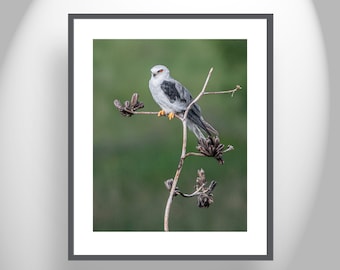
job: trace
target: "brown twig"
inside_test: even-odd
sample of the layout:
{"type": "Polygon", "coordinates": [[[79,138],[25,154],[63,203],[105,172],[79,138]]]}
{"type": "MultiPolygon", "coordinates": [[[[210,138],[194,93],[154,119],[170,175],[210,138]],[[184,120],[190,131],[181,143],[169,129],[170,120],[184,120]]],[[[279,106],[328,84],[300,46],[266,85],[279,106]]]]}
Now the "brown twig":
{"type": "Polygon", "coordinates": [[[185,158],[189,156],[193,156],[204,157],[206,156],[201,153],[193,152],[188,152],[187,154],[186,152],[185,158]]]}
{"type": "Polygon", "coordinates": [[[232,98],[235,92],[242,89],[242,87],[238,85],[237,84],[235,88],[231,90],[221,91],[214,91],[204,92],[204,95],[217,94],[226,94],[231,93],[232,98]]]}
{"type": "Polygon", "coordinates": [[[132,112],[134,111],[130,111],[126,110],[132,114],[137,115],[156,115],[159,113],[157,112],[148,112],[140,111],[136,111],[132,112]]]}

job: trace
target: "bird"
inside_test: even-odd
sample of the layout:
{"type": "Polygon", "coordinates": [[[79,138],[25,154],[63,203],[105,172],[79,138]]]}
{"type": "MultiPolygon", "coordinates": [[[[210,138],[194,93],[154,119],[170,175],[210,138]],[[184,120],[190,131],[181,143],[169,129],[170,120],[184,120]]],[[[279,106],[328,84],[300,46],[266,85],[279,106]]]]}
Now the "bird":
{"type": "MultiPolygon", "coordinates": [[[[149,81],[149,88],[154,101],[159,105],[161,109],[158,113],[158,116],[163,116],[167,115],[169,120],[173,119],[176,114],[183,117],[184,113],[191,102],[192,102],[193,98],[189,90],[176,80],[171,77],[169,69],[164,65],[156,65],[151,68],[151,77],[149,81]]],[[[205,121],[201,114],[201,110],[198,104],[194,103],[187,114],[187,126],[194,134],[198,140],[206,139],[204,132],[210,137],[213,135],[218,135],[218,131],[205,121]]]]}

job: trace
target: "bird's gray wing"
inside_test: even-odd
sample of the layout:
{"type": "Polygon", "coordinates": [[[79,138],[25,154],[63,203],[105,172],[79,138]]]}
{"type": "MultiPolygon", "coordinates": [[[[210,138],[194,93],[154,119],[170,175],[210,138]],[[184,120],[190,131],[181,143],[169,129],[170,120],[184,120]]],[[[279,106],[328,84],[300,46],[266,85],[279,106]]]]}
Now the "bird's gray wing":
{"type": "Polygon", "coordinates": [[[183,86],[182,84],[175,80],[174,79],[176,87],[178,90],[180,96],[182,100],[186,100],[185,101],[188,106],[192,100],[193,99],[191,94],[188,89],[183,86]]]}
{"type": "MultiPolygon", "coordinates": [[[[164,80],[161,85],[161,88],[169,99],[170,103],[179,102],[183,104],[183,112],[193,99],[189,91],[181,84],[175,80],[164,80]]],[[[216,130],[202,118],[201,114],[201,110],[198,104],[194,103],[188,113],[188,118],[192,123],[196,125],[201,129],[205,131],[210,137],[212,133],[214,134],[218,134],[216,130]]]]}
{"type": "Polygon", "coordinates": [[[184,94],[187,94],[184,92],[188,92],[181,84],[174,80],[164,80],[161,84],[161,86],[160,86],[163,91],[169,99],[170,102],[173,103],[176,101],[183,102],[181,103],[189,104],[192,98],[189,92],[189,96],[184,94]]]}

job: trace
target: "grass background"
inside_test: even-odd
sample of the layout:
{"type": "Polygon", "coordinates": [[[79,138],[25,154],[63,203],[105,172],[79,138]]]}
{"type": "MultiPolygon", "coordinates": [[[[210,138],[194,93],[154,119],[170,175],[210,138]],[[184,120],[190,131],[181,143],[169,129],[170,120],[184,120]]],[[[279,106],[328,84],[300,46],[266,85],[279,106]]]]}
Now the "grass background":
{"type": "MultiPolygon", "coordinates": [[[[153,100],[148,88],[151,67],[157,64],[165,64],[170,70],[172,76],[188,88],[195,97],[201,90],[210,68],[215,67],[208,85],[207,91],[232,90],[238,83],[243,89],[234,95],[214,95],[204,96],[199,102],[205,119],[219,131],[221,143],[234,145],[235,150],[224,155],[225,164],[220,166],[214,158],[192,157],[186,158],[178,186],[183,192],[192,193],[198,169],[204,168],[208,182],[214,180],[218,182],[214,194],[214,203],[208,208],[197,208],[195,198],[188,199],[177,196],[174,200],[170,214],[170,231],[243,231],[247,229],[247,52],[247,40],[93,40],[93,78],[94,134],[93,149],[94,157],[93,198],[94,202],[93,229],[97,231],[163,231],[163,217],[168,194],[163,182],[167,179],[174,177],[181,151],[182,139],[182,124],[176,119],[170,121],[165,117],[137,115],[129,118],[121,116],[112,103],[114,99],[129,100],[134,92],[139,92],[139,100],[145,104],[144,111],[159,111],[159,107],[153,100]]],[[[190,131],[188,137],[188,151],[195,151],[196,139],[190,131]]]]}

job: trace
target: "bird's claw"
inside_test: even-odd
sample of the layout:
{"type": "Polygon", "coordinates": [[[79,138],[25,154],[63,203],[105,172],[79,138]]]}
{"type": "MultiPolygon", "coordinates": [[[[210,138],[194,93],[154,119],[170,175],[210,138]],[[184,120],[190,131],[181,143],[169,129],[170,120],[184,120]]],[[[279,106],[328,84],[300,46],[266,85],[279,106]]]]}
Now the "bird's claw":
{"type": "Polygon", "coordinates": [[[168,119],[171,120],[175,117],[175,113],[171,112],[168,114],[168,119]]]}
{"type": "Polygon", "coordinates": [[[165,111],[164,110],[160,110],[157,115],[158,117],[166,115],[165,111]]]}

